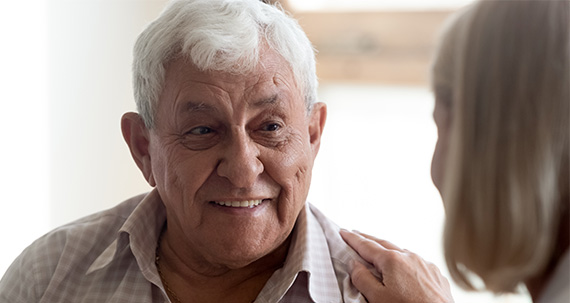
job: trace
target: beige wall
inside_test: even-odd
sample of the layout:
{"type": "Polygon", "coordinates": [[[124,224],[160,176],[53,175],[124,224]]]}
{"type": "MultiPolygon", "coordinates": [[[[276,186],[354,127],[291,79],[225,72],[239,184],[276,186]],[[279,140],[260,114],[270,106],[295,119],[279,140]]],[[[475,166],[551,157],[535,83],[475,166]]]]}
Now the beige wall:
{"type": "Polygon", "coordinates": [[[299,12],[294,14],[318,51],[317,56],[317,69],[319,78],[323,81],[408,85],[419,85],[424,86],[428,84],[428,76],[429,64],[435,44],[437,33],[443,22],[450,13],[449,11],[398,11],[394,12],[378,11],[369,12],[299,12]]]}

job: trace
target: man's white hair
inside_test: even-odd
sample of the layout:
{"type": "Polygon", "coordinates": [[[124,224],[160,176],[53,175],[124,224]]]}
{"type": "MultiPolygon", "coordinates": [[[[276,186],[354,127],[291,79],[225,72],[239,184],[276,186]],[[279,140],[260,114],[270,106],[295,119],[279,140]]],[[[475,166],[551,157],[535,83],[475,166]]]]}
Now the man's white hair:
{"type": "Polygon", "coordinates": [[[134,94],[138,111],[148,128],[154,127],[154,117],[159,96],[164,86],[166,64],[179,56],[184,56],[199,69],[205,71],[220,71],[241,74],[249,72],[258,64],[261,50],[266,46],[275,51],[289,63],[298,86],[302,91],[308,111],[315,102],[318,83],[316,73],[314,49],[298,23],[279,8],[256,0],[175,0],[168,5],[156,20],[149,24],[139,36],[134,48],[133,71],[134,94]]]}

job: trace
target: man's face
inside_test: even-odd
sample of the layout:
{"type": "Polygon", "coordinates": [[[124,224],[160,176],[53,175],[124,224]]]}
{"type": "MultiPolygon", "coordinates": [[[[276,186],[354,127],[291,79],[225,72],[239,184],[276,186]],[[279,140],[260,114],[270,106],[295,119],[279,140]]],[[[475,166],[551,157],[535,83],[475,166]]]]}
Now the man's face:
{"type": "Polygon", "coordinates": [[[308,193],[314,159],[317,153],[326,112],[325,106],[319,102],[309,115],[301,92],[288,65],[281,57],[270,51],[263,51],[259,66],[251,73],[240,75],[218,72],[202,72],[183,59],[177,59],[167,66],[165,85],[157,107],[155,128],[149,131],[148,153],[150,158],[150,172],[147,178],[151,184],[156,186],[167,210],[167,233],[176,237],[179,251],[198,261],[235,268],[244,266],[270,253],[282,244],[290,234],[308,193]]]}

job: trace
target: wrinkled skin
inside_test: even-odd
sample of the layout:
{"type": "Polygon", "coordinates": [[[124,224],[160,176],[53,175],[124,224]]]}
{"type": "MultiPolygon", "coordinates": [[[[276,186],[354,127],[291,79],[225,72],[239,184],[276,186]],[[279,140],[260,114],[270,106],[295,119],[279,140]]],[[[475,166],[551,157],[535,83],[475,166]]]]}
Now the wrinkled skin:
{"type": "Polygon", "coordinates": [[[375,276],[362,264],[355,261],[351,272],[351,281],[370,303],[445,303],[453,302],[449,283],[436,266],[424,260],[415,253],[402,249],[391,243],[362,233],[355,233],[342,230],[341,235],[346,242],[358,252],[363,259],[374,265],[375,269],[381,274],[380,278],[375,276]]]}
{"type": "Polygon", "coordinates": [[[176,59],[167,66],[165,85],[159,99],[154,128],[148,130],[137,113],[126,113],[122,122],[123,133],[137,164],[150,185],[155,186],[166,208],[167,222],[159,252],[165,276],[180,297],[198,298],[189,285],[202,285],[195,291],[201,295],[219,295],[216,300],[222,300],[225,289],[236,298],[239,292],[249,292],[253,297],[273,272],[283,264],[286,256],[290,235],[298,215],[304,206],[309,187],[313,163],[319,148],[321,135],[326,116],[326,106],[318,102],[308,114],[303,96],[286,61],[272,51],[265,49],[261,54],[261,61],[255,70],[246,74],[233,74],[216,71],[201,71],[183,58],[176,59]],[[218,202],[260,200],[262,203],[254,207],[228,207],[218,202]]]}

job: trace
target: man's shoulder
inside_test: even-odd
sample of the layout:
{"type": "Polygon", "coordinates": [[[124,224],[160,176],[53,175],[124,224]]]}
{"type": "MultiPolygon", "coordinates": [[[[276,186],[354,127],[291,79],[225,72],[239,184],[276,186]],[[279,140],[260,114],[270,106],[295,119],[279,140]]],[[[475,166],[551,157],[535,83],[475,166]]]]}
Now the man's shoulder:
{"type": "Polygon", "coordinates": [[[18,293],[13,295],[17,298],[29,298],[41,295],[56,272],[72,271],[77,272],[85,272],[87,268],[110,243],[115,240],[121,227],[125,221],[144,197],[144,195],[139,195],[122,202],[114,207],[82,218],[56,228],[36,240],[23,251],[11,265],[0,282],[0,301],[9,295],[9,291],[18,293]],[[26,283],[29,287],[14,284],[26,283]]]}
{"type": "MultiPolygon", "coordinates": [[[[88,275],[90,267],[109,246],[116,240],[120,238],[122,227],[146,195],[139,195],[122,202],[113,208],[90,215],[54,229],[35,241],[20,254],[8,269],[0,282],[0,302],[37,302],[41,298],[50,302],[59,302],[64,299],[74,301],[72,298],[78,298],[85,295],[84,291],[91,291],[89,282],[98,279],[117,284],[114,280],[94,275],[88,275]]],[[[95,290],[95,294],[99,293],[95,290]]]]}
{"type": "Polygon", "coordinates": [[[309,203],[307,211],[309,219],[316,221],[322,230],[327,243],[328,249],[338,285],[341,291],[344,302],[367,302],[364,298],[351,282],[350,278],[351,264],[352,261],[362,261],[361,257],[343,240],[339,232],[341,228],[316,207],[309,203]]]}
{"type": "Polygon", "coordinates": [[[30,247],[37,246],[41,247],[46,245],[52,247],[72,241],[77,244],[79,242],[93,242],[93,244],[101,244],[100,238],[116,234],[126,220],[136,207],[142,200],[146,194],[141,194],[128,199],[109,209],[94,213],[66,224],[58,227],[49,232],[35,241],[30,247]]]}
{"type": "Polygon", "coordinates": [[[77,253],[83,251],[86,253],[91,253],[94,246],[106,247],[109,243],[113,241],[122,225],[144,197],[144,193],[128,199],[109,209],[92,214],[58,227],[47,233],[33,242],[29,247],[24,250],[23,254],[43,255],[48,254],[61,254],[65,250],[72,250],[77,253]]]}
{"type": "Polygon", "coordinates": [[[353,259],[357,254],[342,238],[339,233],[340,228],[334,221],[329,218],[315,206],[311,204],[308,204],[308,214],[309,220],[315,220],[319,225],[323,232],[327,242],[332,259],[336,259],[342,263],[346,263],[353,259]]]}

